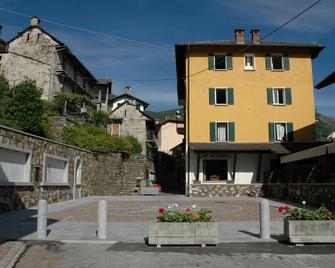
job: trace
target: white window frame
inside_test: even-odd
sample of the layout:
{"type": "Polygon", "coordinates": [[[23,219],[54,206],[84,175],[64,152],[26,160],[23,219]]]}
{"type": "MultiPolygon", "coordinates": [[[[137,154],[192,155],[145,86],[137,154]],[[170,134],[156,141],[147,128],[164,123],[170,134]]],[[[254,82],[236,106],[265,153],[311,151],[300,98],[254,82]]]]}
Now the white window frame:
{"type": "Polygon", "coordinates": [[[43,173],[41,186],[69,186],[69,158],[66,158],[53,155],[44,153],[43,160],[43,173]],[[60,183],[52,182],[47,182],[46,179],[47,174],[46,173],[46,167],[47,169],[46,162],[47,158],[55,159],[58,160],[66,162],[65,172],[64,177],[65,175],[64,181],[60,183]]]}
{"type": "Polygon", "coordinates": [[[227,156],[217,156],[213,157],[210,156],[202,157],[200,162],[199,171],[199,179],[202,185],[203,184],[212,184],[214,185],[227,184],[228,181],[232,181],[232,178],[230,174],[231,156],[229,155],[227,156]],[[226,181],[222,180],[223,181],[215,181],[205,180],[204,162],[204,160],[226,160],[227,162],[227,172],[228,172],[226,181]]]}
{"type": "Polygon", "coordinates": [[[274,71],[284,71],[284,58],[283,54],[277,53],[276,54],[272,54],[270,55],[271,59],[271,70],[274,71]],[[273,61],[272,57],[274,56],[280,56],[281,58],[282,64],[282,68],[280,69],[274,69],[273,66],[273,61]]]}
{"type": "Polygon", "coordinates": [[[255,55],[253,54],[247,53],[249,54],[244,54],[244,70],[247,71],[252,71],[256,70],[256,66],[255,55]],[[245,64],[247,63],[246,61],[246,57],[252,57],[253,59],[253,65],[254,66],[250,67],[245,64]]]}
{"type": "Polygon", "coordinates": [[[227,53],[214,53],[213,55],[214,61],[213,59],[214,63],[214,70],[220,70],[218,71],[223,70],[227,70],[227,53]],[[217,69],[216,66],[216,56],[225,56],[225,69],[217,69]]]}
{"type": "Polygon", "coordinates": [[[32,181],[32,150],[28,150],[15,146],[11,146],[3,144],[0,144],[0,148],[2,148],[6,150],[10,150],[22,153],[28,154],[28,157],[26,162],[25,171],[25,180],[24,182],[16,181],[4,182],[0,182],[0,186],[32,186],[34,185],[32,181]]]}
{"type": "Polygon", "coordinates": [[[221,106],[221,105],[223,106],[227,106],[228,104],[228,88],[226,87],[217,87],[213,88],[215,89],[215,105],[221,106]],[[217,103],[217,90],[225,90],[226,98],[226,103],[217,103]]]}
{"type": "Polygon", "coordinates": [[[276,142],[280,143],[281,142],[287,142],[288,140],[288,135],[287,126],[287,122],[272,122],[274,123],[274,127],[275,141],[276,142]],[[277,133],[276,124],[285,124],[285,132],[286,140],[277,140],[277,133]]]}
{"type": "Polygon", "coordinates": [[[216,143],[221,142],[229,142],[229,122],[227,121],[215,121],[215,141],[216,143]],[[225,123],[227,127],[226,128],[226,140],[224,141],[218,141],[217,132],[217,127],[218,123],[225,123]]]}
{"type": "Polygon", "coordinates": [[[272,91],[273,105],[279,106],[283,106],[287,105],[286,95],[286,91],[285,87],[272,87],[272,91]],[[279,103],[275,102],[275,90],[278,90],[279,89],[283,90],[283,98],[284,102],[283,103],[279,103]]]}

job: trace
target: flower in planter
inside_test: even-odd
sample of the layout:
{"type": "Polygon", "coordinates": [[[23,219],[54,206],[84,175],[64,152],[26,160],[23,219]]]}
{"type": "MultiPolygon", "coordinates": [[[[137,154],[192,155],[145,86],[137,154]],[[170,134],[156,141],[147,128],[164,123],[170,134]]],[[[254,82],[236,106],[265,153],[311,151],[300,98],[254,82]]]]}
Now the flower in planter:
{"type": "Polygon", "coordinates": [[[197,207],[197,205],[193,204],[192,207],[192,209],[196,209],[197,207]]]}
{"type": "Polygon", "coordinates": [[[306,205],[306,201],[304,199],[302,202],[303,207],[304,206],[306,205]]]}
{"type": "Polygon", "coordinates": [[[192,209],[191,208],[187,208],[186,211],[187,212],[191,212],[192,209]]]}
{"type": "Polygon", "coordinates": [[[315,210],[311,210],[303,208],[302,209],[298,208],[289,208],[286,206],[279,207],[277,211],[282,212],[287,219],[292,221],[307,220],[335,220],[335,215],[327,208],[323,205],[321,207],[315,210]]]}
{"type": "Polygon", "coordinates": [[[211,211],[203,208],[199,210],[195,210],[190,208],[185,209],[187,210],[175,209],[175,208],[172,210],[168,209],[163,211],[164,210],[159,209],[159,215],[157,218],[158,222],[190,222],[188,223],[195,222],[210,222],[211,220],[211,216],[209,215],[211,211]]]}
{"type": "Polygon", "coordinates": [[[166,210],[165,208],[159,208],[159,214],[163,214],[166,210]]]}
{"type": "Polygon", "coordinates": [[[155,184],[154,187],[160,191],[161,191],[161,185],[159,184],[155,184]]]}
{"type": "Polygon", "coordinates": [[[178,207],[179,206],[176,202],[174,205],[174,207],[178,207]]]}

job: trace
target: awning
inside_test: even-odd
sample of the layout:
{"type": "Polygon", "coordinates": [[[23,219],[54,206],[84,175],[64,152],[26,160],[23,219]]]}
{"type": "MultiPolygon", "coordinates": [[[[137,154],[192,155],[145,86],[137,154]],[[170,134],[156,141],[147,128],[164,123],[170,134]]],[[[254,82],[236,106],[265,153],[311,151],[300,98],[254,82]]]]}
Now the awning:
{"type": "Polygon", "coordinates": [[[194,151],[229,151],[234,152],[238,151],[243,152],[243,151],[247,152],[251,151],[260,152],[266,152],[280,154],[287,154],[291,152],[283,145],[279,143],[229,143],[223,142],[221,143],[191,143],[190,145],[190,149],[194,151]]]}
{"type": "Polygon", "coordinates": [[[281,157],[280,160],[282,164],[301,160],[313,158],[323,156],[329,154],[335,154],[335,143],[329,143],[331,144],[326,144],[298,152],[287,155],[281,157]]]}

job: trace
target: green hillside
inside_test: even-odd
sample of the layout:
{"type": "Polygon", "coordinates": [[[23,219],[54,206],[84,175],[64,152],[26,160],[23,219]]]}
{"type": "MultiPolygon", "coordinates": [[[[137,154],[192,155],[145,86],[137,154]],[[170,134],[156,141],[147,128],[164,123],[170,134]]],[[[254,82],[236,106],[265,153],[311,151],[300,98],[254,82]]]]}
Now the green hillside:
{"type": "Polygon", "coordinates": [[[157,112],[151,111],[146,111],[147,114],[156,120],[160,121],[160,122],[165,120],[172,116],[176,115],[177,110],[178,111],[182,112],[183,108],[182,107],[179,109],[174,109],[157,112]]]}
{"type": "Polygon", "coordinates": [[[332,118],[324,115],[322,114],[316,113],[317,122],[316,127],[316,135],[317,141],[327,141],[327,137],[330,133],[335,131],[335,119],[332,118]]]}

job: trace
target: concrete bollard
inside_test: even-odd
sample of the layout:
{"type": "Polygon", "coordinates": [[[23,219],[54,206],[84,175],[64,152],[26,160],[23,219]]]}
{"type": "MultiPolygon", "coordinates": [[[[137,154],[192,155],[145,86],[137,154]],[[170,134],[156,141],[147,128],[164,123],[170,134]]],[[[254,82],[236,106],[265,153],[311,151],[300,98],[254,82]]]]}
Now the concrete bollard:
{"type": "Polygon", "coordinates": [[[269,201],[265,199],[262,199],[260,203],[260,238],[263,239],[270,239],[270,212],[269,201]]]}
{"type": "Polygon", "coordinates": [[[37,228],[37,239],[45,240],[47,236],[47,220],[48,208],[48,204],[46,200],[42,199],[40,199],[38,205],[38,209],[37,228]]]}
{"type": "Polygon", "coordinates": [[[99,240],[103,240],[107,239],[107,201],[105,200],[99,200],[98,211],[98,238],[99,240]]]}

